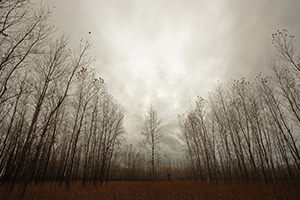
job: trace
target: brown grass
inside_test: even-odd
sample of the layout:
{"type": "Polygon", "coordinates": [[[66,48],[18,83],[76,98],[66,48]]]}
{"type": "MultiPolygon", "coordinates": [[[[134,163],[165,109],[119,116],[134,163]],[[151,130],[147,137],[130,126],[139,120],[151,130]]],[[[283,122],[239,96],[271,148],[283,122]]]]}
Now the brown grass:
{"type": "MultiPolygon", "coordinates": [[[[60,187],[50,184],[50,183],[38,185],[30,185],[27,190],[24,197],[25,200],[40,200],[44,199],[55,200],[65,200],[72,199],[76,200],[95,199],[104,199],[111,200],[116,199],[133,200],[137,199],[148,200],[152,199],[159,200],[172,200],[209,199],[300,199],[300,187],[295,187],[291,182],[278,182],[271,185],[267,185],[263,183],[252,183],[248,184],[236,183],[225,183],[213,184],[204,182],[196,183],[192,181],[182,181],[172,182],[162,181],[160,182],[112,182],[107,185],[99,186],[88,185],[87,187],[82,186],[79,182],[70,186],[68,190],[64,187],[60,187]]],[[[0,199],[11,200],[20,199],[20,191],[18,187],[10,194],[8,194],[5,185],[0,188],[0,199]]]]}

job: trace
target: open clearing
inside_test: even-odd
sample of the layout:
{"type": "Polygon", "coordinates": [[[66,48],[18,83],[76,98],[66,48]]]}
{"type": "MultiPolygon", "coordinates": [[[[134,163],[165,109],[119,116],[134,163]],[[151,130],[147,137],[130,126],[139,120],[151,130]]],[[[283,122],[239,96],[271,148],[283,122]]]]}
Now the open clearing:
{"type": "MultiPolygon", "coordinates": [[[[111,182],[107,185],[99,186],[94,186],[91,184],[84,187],[78,182],[71,185],[69,189],[65,187],[59,187],[49,183],[37,185],[30,185],[27,190],[23,199],[28,200],[39,200],[44,199],[63,200],[72,199],[76,200],[91,199],[105,199],[109,200],[116,199],[132,200],[137,199],[148,200],[152,199],[158,200],[179,199],[177,200],[192,199],[300,199],[300,187],[295,187],[291,182],[279,182],[268,185],[264,183],[251,183],[247,184],[243,183],[221,183],[217,184],[213,183],[188,181],[160,181],[158,182],[111,182]]],[[[8,194],[6,186],[2,186],[0,190],[0,198],[9,200],[20,199],[20,191],[18,185],[12,193],[8,194]]]]}

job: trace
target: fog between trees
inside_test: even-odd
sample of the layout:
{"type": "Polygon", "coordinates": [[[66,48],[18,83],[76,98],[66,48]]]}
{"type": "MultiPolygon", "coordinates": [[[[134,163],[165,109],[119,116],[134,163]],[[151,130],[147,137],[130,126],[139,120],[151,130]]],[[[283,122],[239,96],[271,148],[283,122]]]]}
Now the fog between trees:
{"type": "Polygon", "coordinates": [[[229,86],[218,85],[206,101],[199,96],[193,107],[184,114],[177,116],[180,129],[179,137],[186,150],[186,157],[173,161],[169,159],[163,149],[163,128],[160,123],[159,112],[151,105],[145,116],[144,130],[140,130],[144,138],[141,146],[125,145],[123,134],[124,109],[106,90],[106,85],[103,79],[96,77],[95,72],[91,66],[94,60],[89,54],[91,45],[89,40],[82,39],[78,49],[69,49],[67,36],[54,39],[53,33],[56,28],[50,23],[51,12],[45,5],[35,9],[27,0],[0,1],[0,127],[0,178],[2,184],[8,184],[11,190],[18,183],[22,183],[25,191],[27,185],[32,182],[39,183],[49,181],[58,184],[66,183],[67,187],[72,182],[80,180],[84,186],[87,182],[100,183],[111,180],[160,180],[168,178],[167,174],[172,174],[177,180],[186,179],[217,181],[227,181],[238,180],[246,182],[253,180],[264,180],[268,183],[273,181],[291,179],[298,185],[300,164],[299,140],[300,122],[300,57],[294,45],[294,36],[289,36],[286,30],[278,31],[272,35],[273,43],[277,53],[270,63],[271,76],[258,75],[252,83],[244,79],[234,80],[229,86]]]}

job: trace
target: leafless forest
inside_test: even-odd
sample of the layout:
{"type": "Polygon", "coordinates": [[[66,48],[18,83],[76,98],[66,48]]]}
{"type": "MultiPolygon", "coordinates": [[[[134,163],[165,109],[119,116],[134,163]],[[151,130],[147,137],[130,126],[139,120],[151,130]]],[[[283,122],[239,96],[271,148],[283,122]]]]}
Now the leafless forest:
{"type": "Polygon", "coordinates": [[[123,135],[124,108],[107,91],[107,86],[103,79],[97,77],[92,67],[94,59],[90,54],[91,46],[89,39],[83,39],[77,49],[70,49],[67,36],[54,37],[55,27],[51,22],[51,11],[45,6],[32,6],[28,0],[9,0],[0,2],[0,150],[0,182],[11,192],[16,185],[21,185],[24,192],[29,184],[52,183],[61,186],[71,187],[73,183],[80,181],[84,185],[92,183],[96,185],[111,181],[133,181],[186,180],[207,181],[213,183],[224,182],[231,183],[235,181],[246,183],[254,181],[262,181],[268,184],[281,181],[291,181],[296,187],[299,183],[300,171],[299,135],[300,131],[300,56],[295,46],[295,39],[284,28],[271,35],[276,54],[270,62],[270,76],[259,73],[254,81],[250,82],[244,79],[232,81],[230,85],[218,84],[207,100],[199,96],[193,106],[184,114],[178,115],[178,122],[180,129],[178,137],[186,150],[186,157],[175,161],[168,159],[164,150],[163,131],[158,111],[151,105],[145,116],[145,123],[141,134],[145,139],[138,145],[125,145],[123,135]]]}

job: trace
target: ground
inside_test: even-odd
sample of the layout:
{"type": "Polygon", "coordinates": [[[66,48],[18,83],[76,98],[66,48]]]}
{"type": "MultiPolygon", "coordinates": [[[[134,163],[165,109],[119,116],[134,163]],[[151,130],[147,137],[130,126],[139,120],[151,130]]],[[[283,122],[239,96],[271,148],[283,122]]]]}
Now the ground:
{"type": "MultiPolygon", "coordinates": [[[[111,200],[115,199],[132,200],[138,199],[147,200],[173,200],[182,200],[211,199],[300,199],[300,187],[294,185],[290,182],[278,182],[268,185],[264,183],[239,183],[235,182],[231,183],[215,183],[187,181],[163,181],[159,182],[111,182],[107,185],[99,186],[94,186],[91,184],[84,187],[78,182],[71,185],[67,190],[65,186],[59,187],[50,183],[46,183],[38,185],[31,184],[25,192],[24,200],[40,200],[44,199],[55,200],[66,200],[70,199],[74,200],[95,199],[111,200]]],[[[18,186],[12,193],[8,194],[6,186],[0,186],[0,199],[10,200],[19,199],[21,198],[18,186]]]]}

